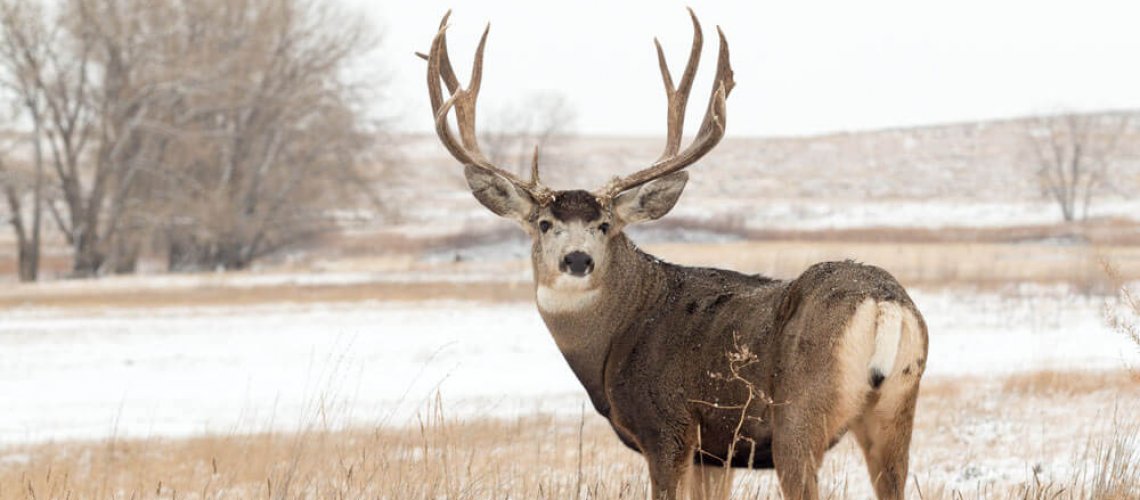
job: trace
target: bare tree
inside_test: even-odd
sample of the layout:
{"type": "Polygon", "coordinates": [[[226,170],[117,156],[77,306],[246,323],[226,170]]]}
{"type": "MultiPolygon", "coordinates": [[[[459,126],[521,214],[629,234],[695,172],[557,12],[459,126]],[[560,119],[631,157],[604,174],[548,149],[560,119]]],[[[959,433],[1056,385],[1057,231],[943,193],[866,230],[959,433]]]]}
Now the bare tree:
{"type": "MultiPolygon", "coordinates": [[[[159,127],[172,136],[164,148],[167,184],[164,194],[166,238],[169,250],[168,266],[173,269],[244,268],[257,258],[331,228],[328,209],[345,204],[343,186],[359,181],[355,168],[368,145],[370,132],[356,84],[348,75],[348,66],[360,56],[370,40],[364,25],[326,3],[295,0],[217,1],[196,3],[175,20],[183,27],[162,44],[170,49],[181,92],[159,127]]],[[[170,23],[169,17],[156,22],[170,23]]]]}
{"type": "Polygon", "coordinates": [[[39,214],[38,208],[39,194],[43,191],[38,185],[38,176],[30,176],[25,172],[11,166],[6,159],[0,159],[0,190],[5,198],[8,211],[7,222],[13,230],[17,241],[17,269],[19,281],[28,282],[38,279],[40,245],[39,214]],[[33,207],[25,207],[26,193],[32,193],[33,207]]]}
{"type": "Polygon", "coordinates": [[[84,147],[84,140],[77,137],[80,126],[79,106],[83,85],[71,85],[69,72],[63,67],[69,63],[55,49],[60,36],[59,30],[49,27],[42,4],[13,0],[0,3],[0,64],[4,68],[2,84],[16,100],[17,120],[24,117],[31,123],[31,132],[26,136],[32,152],[32,172],[31,176],[13,169],[11,164],[5,164],[1,184],[11,212],[10,221],[17,238],[19,280],[32,282],[38,278],[41,245],[44,183],[45,141],[51,148],[54,169],[62,178],[84,147]],[[31,202],[26,219],[24,199],[30,191],[31,202]]]}
{"type": "Polygon", "coordinates": [[[499,164],[508,165],[518,169],[520,173],[529,166],[534,146],[542,149],[544,156],[548,156],[572,130],[577,114],[564,94],[550,92],[540,92],[528,96],[520,101],[506,105],[494,112],[484,128],[486,131],[481,134],[481,141],[485,146],[488,157],[499,164]]]}
{"type": "MultiPolygon", "coordinates": [[[[50,165],[61,203],[41,205],[40,187],[35,188],[33,207],[46,206],[74,252],[74,275],[87,276],[108,272],[132,272],[145,247],[165,249],[171,268],[245,268],[254,259],[333,226],[329,209],[345,205],[341,187],[362,182],[356,167],[372,133],[356,72],[350,67],[371,43],[362,21],[325,0],[62,0],[52,17],[41,4],[28,0],[2,0],[4,77],[32,124],[32,143],[37,149],[36,166],[50,165]]],[[[34,239],[38,241],[38,210],[32,210],[34,239]]]]}
{"type": "Polygon", "coordinates": [[[1123,113],[1103,114],[1069,114],[1040,117],[1027,122],[1027,140],[1036,165],[1036,174],[1043,193],[1057,204],[1066,222],[1087,218],[1090,206],[1094,197],[1103,191],[1111,180],[1116,154],[1121,140],[1129,128],[1131,116],[1123,113]]]}
{"type": "MultiPolygon", "coordinates": [[[[132,101],[124,69],[129,59],[99,39],[96,21],[101,20],[80,1],[62,3],[54,16],[40,3],[23,0],[7,0],[3,5],[3,54],[9,86],[15,89],[32,124],[31,138],[37,172],[42,171],[44,162],[50,164],[61,196],[62,210],[53,203],[46,205],[67,242],[73,249],[73,275],[90,277],[103,271],[119,230],[117,208],[125,203],[133,177],[114,157],[130,153],[125,138],[131,135],[127,124],[135,122],[145,108],[132,101]]],[[[40,197],[37,193],[33,205],[40,207],[40,197]]],[[[32,209],[34,220],[40,211],[32,209]]]]}
{"type": "Polygon", "coordinates": [[[90,130],[96,145],[86,162],[93,175],[89,204],[84,213],[89,219],[83,226],[90,228],[96,247],[91,253],[92,262],[83,262],[82,253],[77,256],[77,266],[87,265],[90,273],[107,272],[134,272],[140,249],[141,234],[146,227],[137,220],[151,193],[143,183],[145,173],[157,173],[163,143],[144,125],[173,100],[167,76],[155,63],[156,44],[162,41],[159,33],[147,21],[159,13],[169,12],[170,3],[129,0],[71,0],[67,5],[68,17],[77,21],[70,25],[73,39],[88,52],[94,75],[88,102],[93,117],[90,130]]]}

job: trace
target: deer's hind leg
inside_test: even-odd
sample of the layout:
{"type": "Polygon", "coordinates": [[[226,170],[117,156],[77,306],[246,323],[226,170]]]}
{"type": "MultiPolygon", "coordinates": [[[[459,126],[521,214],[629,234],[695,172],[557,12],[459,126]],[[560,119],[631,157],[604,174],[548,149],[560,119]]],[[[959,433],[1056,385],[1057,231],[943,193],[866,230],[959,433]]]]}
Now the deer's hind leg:
{"type": "Polygon", "coordinates": [[[881,385],[868,395],[866,407],[850,427],[863,452],[873,486],[879,499],[904,499],[909,457],[909,451],[920,381],[925,365],[925,336],[917,330],[923,327],[911,316],[902,322],[902,333],[896,362],[889,374],[881,381],[881,385]]]}
{"type": "Polygon", "coordinates": [[[862,449],[873,486],[879,499],[904,499],[906,478],[908,473],[909,451],[918,386],[915,386],[891,401],[882,401],[852,424],[851,429],[862,449]]]}
{"type": "Polygon", "coordinates": [[[815,318],[827,317],[827,311],[805,310],[790,320],[785,328],[785,336],[796,341],[784,346],[783,358],[798,361],[783,365],[782,384],[777,386],[774,405],[773,458],[784,496],[788,499],[814,499],[819,498],[817,472],[827,448],[859,417],[865,406],[866,396],[871,390],[871,361],[875,356],[879,306],[875,300],[869,298],[853,305],[850,316],[841,319],[832,314],[833,322],[822,322],[815,318]]]}

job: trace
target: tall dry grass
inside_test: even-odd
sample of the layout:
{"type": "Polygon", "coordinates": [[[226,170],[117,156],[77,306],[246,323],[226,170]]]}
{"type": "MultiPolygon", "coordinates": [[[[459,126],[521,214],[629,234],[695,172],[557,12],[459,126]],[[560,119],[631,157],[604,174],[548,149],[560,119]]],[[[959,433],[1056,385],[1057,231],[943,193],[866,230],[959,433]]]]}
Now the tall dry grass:
{"type": "MultiPolygon", "coordinates": [[[[419,418],[406,426],[333,430],[323,417],[299,432],[207,436],[188,439],[122,439],[15,446],[0,450],[0,498],[281,498],[388,498],[392,499],[575,498],[623,499],[643,497],[648,480],[641,457],[620,445],[605,421],[585,407],[578,417],[531,415],[510,419],[461,419],[450,416],[439,399],[425,406],[419,418]]],[[[979,378],[931,380],[924,385],[917,415],[909,495],[925,499],[958,498],[1098,499],[1137,498],[1140,493],[1140,457],[1137,416],[1140,412],[1140,382],[1119,373],[1053,372],[992,379],[979,378]],[[1001,469],[1010,459],[1022,465],[1001,469]]],[[[827,498],[870,497],[870,485],[856,444],[846,438],[830,452],[821,472],[821,490],[827,498]]],[[[772,472],[738,473],[733,498],[779,498],[778,484],[772,472]]]]}
{"type": "Polygon", "coordinates": [[[210,436],[181,440],[115,440],[103,442],[49,444],[5,450],[0,464],[0,498],[380,498],[403,499],[434,498],[573,498],[579,495],[595,498],[626,498],[643,496],[645,477],[639,457],[611,442],[603,423],[593,418],[570,422],[539,414],[511,420],[482,419],[464,422],[447,417],[437,404],[411,427],[334,431],[311,429],[292,434],[270,433],[251,435],[210,436]]]}
{"type": "MultiPolygon", "coordinates": [[[[534,293],[528,260],[453,262],[419,262],[414,254],[400,257],[329,260],[321,263],[318,269],[367,278],[301,284],[285,280],[257,283],[257,278],[271,276],[272,272],[217,275],[190,285],[157,287],[148,284],[146,278],[124,278],[87,282],[40,283],[34,286],[0,286],[0,308],[28,307],[79,308],[242,305],[266,303],[455,300],[486,302],[531,301],[534,293]],[[484,280],[454,279],[464,275],[488,278],[484,280]]],[[[1112,259],[1124,279],[1140,279],[1140,247],[1064,247],[1040,244],[945,243],[876,243],[763,241],[710,244],[646,244],[648,251],[668,261],[689,265],[722,267],[787,279],[796,276],[818,261],[850,259],[885,267],[907,286],[1003,289],[1022,283],[1069,284],[1074,290],[1102,294],[1118,289],[1102,267],[1102,259],[1112,259]]],[[[298,272],[305,269],[283,269],[298,272]]]]}

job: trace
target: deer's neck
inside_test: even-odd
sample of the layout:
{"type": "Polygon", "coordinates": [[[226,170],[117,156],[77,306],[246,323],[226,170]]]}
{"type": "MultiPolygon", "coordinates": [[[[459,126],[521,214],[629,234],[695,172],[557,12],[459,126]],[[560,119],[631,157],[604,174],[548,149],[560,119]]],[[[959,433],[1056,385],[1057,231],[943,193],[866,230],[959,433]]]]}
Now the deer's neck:
{"type": "Polygon", "coordinates": [[[664,293],[661,263],[652,257],[639,251],[623,234],[612,239],[608,249],[609,259],[605,271],[590,288],[536,286],[536,295],[539,311],[564,357],[589,394],[596,408],[604,414],[608,413],[602,392],[604,366],[613,340],[664,293]]]}

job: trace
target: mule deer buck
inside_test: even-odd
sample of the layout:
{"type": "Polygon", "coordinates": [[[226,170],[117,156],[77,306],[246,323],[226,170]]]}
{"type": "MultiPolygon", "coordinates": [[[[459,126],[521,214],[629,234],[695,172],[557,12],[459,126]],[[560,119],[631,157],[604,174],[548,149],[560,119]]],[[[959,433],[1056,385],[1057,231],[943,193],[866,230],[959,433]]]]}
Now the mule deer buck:
{"type": "Polygon", "coordinates": [[[492,164],[479,150],[474,121],[488,27],[477,46],[469,85],[461,88],[448,56],[445,35],[448,12],[425,57],[428,62],[427,83],[438,136],[451,155],[465,166],[466,180],[476,199],[495,214],[516,221],[531,237],[536,301],[541,315],[561,352],[586,390],[596,411],[608,419],[621,442],[645,456],[654,498],[672,499],[686,481],[695,496],[727,495],[734,468],[775,469],[785,498],[818,498],[817,473],[825,451],[850,430],[863,450],[873,486],[879,498],[903,498],[915,405],[928,348],[925,322],[902,286],[886,270],[849,261],[816,263],[795,279],[784,281],[719,269],[686,267],[663,262],[639,250],[622,231],[627,226],[660,218],[675,205],[689,177],[685,170],[718,144],[725,131],[726,100],[734,85],[727,42],[718,27],[719,53],[713,90],[702,124],[691,144],[681,150],[684,113],[702,49],[702,29],[690,10],[695,32],[686,69],[675,87],[659,42],[657,54],[668,101],[666,145],[660,158],[644,170],[613,180],[597,191],[548,189],[538,180],[537,149],[528,181],[492,164]],[[459,135],[453,133],[448,116],[454,109],[459,135]]]}

